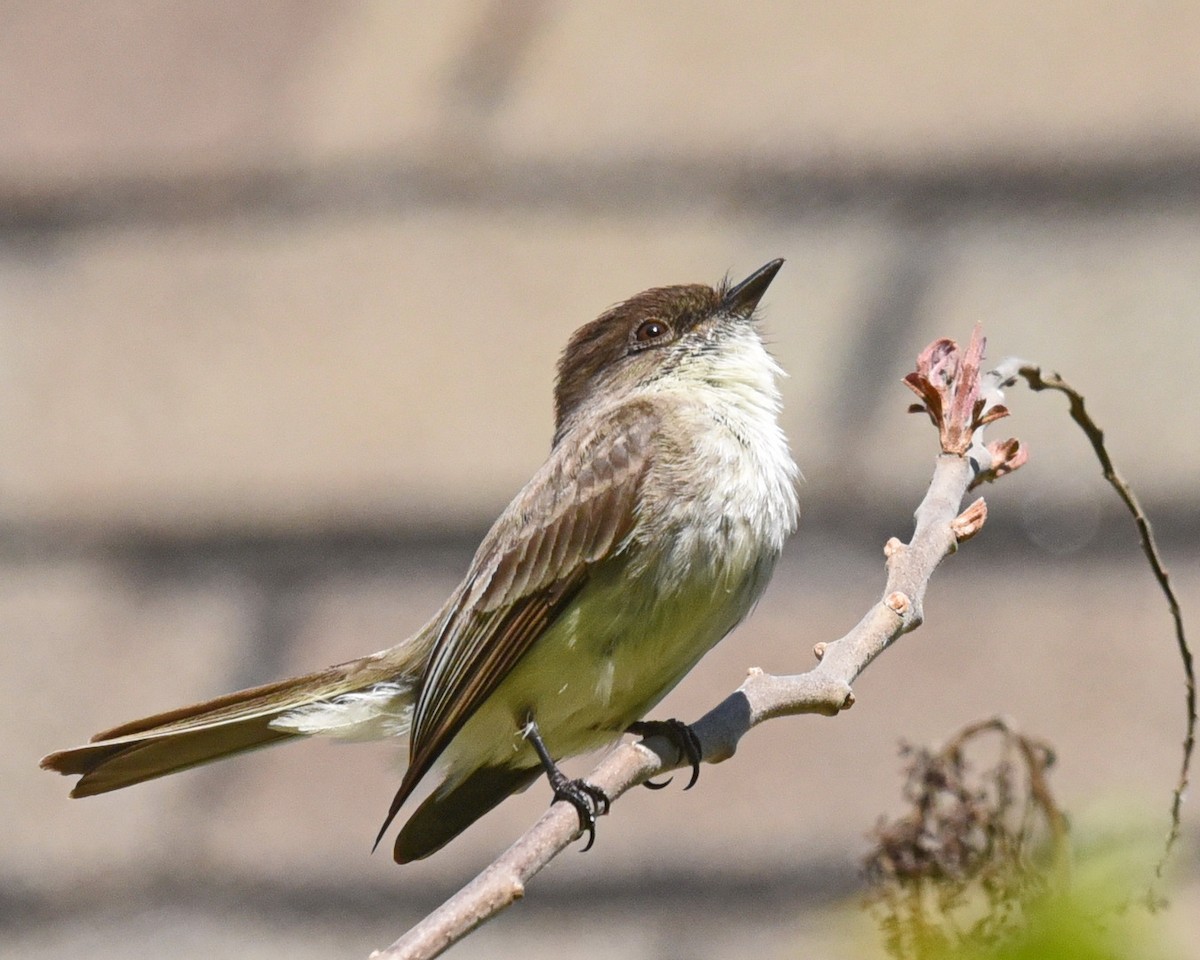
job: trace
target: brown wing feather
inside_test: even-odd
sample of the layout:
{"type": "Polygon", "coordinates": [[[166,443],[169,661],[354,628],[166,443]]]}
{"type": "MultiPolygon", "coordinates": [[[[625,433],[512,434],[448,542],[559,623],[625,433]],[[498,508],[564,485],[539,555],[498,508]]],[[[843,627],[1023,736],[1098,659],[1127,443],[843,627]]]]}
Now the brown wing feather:
{"type": "Polygon", "coordinates": [[[629,403],[613,411],[597,428],[580,437],[566,437],[555,448],[549,460],[505,511],[482,543],[442,627],[422,679],[411,732],[409,766],[379,836],[384,833],[402,804],[468,719],[551,624],[586,581],[588,566],[618,548],[631,529],[657,423],[652,410],[644,403],[629,403]]]}

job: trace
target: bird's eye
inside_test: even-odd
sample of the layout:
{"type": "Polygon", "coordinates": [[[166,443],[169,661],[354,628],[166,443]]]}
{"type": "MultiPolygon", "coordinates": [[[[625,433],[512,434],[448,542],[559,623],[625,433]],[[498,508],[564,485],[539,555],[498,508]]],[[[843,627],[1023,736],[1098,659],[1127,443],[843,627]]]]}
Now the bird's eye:
{"type": "Polygon", "coordinates": [[[655,320],[647,320],[640,324],[634,333],[635,341],[639,344],[648,344],[663,337],[669,333],[669,327],[661,321],[655,320]]]}

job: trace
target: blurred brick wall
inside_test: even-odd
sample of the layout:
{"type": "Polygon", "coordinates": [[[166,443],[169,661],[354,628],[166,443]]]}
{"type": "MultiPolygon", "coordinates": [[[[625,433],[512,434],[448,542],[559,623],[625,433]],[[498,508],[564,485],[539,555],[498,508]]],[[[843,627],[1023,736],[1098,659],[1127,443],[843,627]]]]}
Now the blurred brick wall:
{"type": "MultiPolygon", "coordinates": [[[[280,917],[358,890],[345,922],[366,927],[363,903],[419,905],[484,862],[547,798],[536,787],[431,863],[402,872],[364,852],[397,778],[387,747],[295,746],[77,805],[35,759],[108,723],[385,646],[424,620],[462,570],[473,540],[536,466],[549,443],[553,362],[572,328],[647,285],[740,276],[776,255],[789,260],[764,305],[773,348],[788,371],[785,424],[805,473],[803,531],[757,617],[702,665],[667,705],[690,717],[735,683],[747,664],[796,670],[813,642],[845,630],[879,587],[878,545],[904,528],[928,471],[932,443],[897,380],[926,341],[985,323],[994,357],[1015,353],[1058,369],[1085,389],[1121,463],[1156,513],[1186,602],[1200,599],[1196,499],[1200,413],[1186,379],[1200,362],[1200,6],[1016,2],[988,9],[945,3],[605,5],[560,2],[276,3],[11,4],[0,11],[0,614],[6,716],[0,807],[12,832],[0,856],[0,912],[22,957],[62,952],[99,923],[117,956],[156,950],[155,931],[175,923],[201,957],[225,936],[329,956],[331,944],[297,935],[280,917]],[[154,917],[114,921],[112,903],[129,896],[154,917]],[[235,910],[213,890],[249,889],[235,910]]],[[[800,720],[765,730],[693,792],[623,800],[591,854],[556,865],[550,906],[466,949],[501,952],[531,924],[564,925],[573,897],[598,898],[600,914],[650,932],[623,945],[627,955],[725,956],[750,903],[773,904],[763,950],[794,942],[802,903],[848,889],[863,833],[896,793],[895,739],[934,739],[982,713],[1002,710],[1060,745],[1067,799],[1081,810],[1115,798],[1164,808],[1181,720],[1165,617],[1081,441],[1052,400],[1015,395],[1013,428],[1034,450],[1031,467],[991,493],[994,525],[934,584],[929,623],[862,678],[859,708],[833,723],[800,720]],[[677,886],[694,884],[662,914],[619,893],[677,886]]]]}

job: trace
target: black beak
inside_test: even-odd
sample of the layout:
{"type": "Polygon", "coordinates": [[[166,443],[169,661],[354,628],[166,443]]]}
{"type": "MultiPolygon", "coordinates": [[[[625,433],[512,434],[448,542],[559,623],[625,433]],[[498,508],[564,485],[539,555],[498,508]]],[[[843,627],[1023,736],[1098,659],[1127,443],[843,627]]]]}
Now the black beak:
{"type": "Polygon", "coordinates": [[[732,314],[747,315],[753,311],[783,264],[785,259],[779,258],[767,263],[727,292],[722,305],[732,314]]]}

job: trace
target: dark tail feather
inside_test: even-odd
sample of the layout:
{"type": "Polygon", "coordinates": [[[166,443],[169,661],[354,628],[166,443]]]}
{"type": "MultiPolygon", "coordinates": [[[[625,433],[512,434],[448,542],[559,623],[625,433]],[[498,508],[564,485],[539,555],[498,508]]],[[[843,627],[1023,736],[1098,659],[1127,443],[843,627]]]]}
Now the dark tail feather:
{"type": "Polygon", "coordinates": [[[424,801],[401,830],[394,845],[394,860],[402,864],[426,857],[438,850],[506,798],[528,786],[543,772],[540,767],[522,768],[485,767],[476,771],[445,793],[437,791],[424,801]]]}
{"type": "Polygon", "coordinates": [[[85,797],[114,790],[295,737],[301,734],[270,727],[272,720],[298,707],[358,690],[388,678],[388,672],[370,657],[315,673],[246,690],[121,725],[96,735],[89,744],[49,754],[40,762],[43,768],[81,777],[70,793],[74,797],[85,797]]]}
{"type": "Polygon", "coordinates": [[[271,729],[269,725],[275,714],[199,729],[169,733],[133,742],[91,744],[52,754],[42,760],[41,767],[67,774],[82,774],[81,778],[71,790],[70,795],[77,798],[95,795],[188,769],[192,767],[292,738],[298,734],[271,729]]]}

